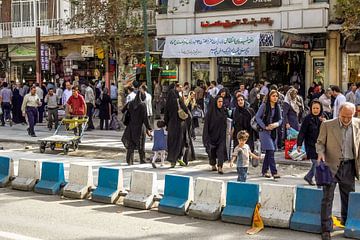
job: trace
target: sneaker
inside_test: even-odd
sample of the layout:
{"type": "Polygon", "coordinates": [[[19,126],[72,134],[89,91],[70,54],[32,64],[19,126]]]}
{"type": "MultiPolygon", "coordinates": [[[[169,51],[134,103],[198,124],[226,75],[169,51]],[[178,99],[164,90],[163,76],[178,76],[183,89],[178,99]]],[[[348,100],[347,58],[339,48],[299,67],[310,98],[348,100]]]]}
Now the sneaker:
{"type": "Polygon", "coordinates": [[[310,180],[305,177],[304,178],[304,179],[309,185],[313,186],[316,184],[311,180],[310,180]]]}
{"type": "Polygon", "coordinates": [[[274,174],[273,177],[275,179],[279,179],[280,177],[280,175],[276,174],[274,174]]]}
{"type": "Polygon", "coordinates": [[[31,137],[38,137],[34,134],[31,134],[31,137]]]}
{"type": "Polygon", "coordinates": [[[172,162],[170,168],[175,168],[176,164],[176,162],[173,163],[172,162]]]}
{"type": "Polygon", "coordinates": [[[183,167],[186,166],[185,162],[182,160],[178,160],[179,165],[183,167]]]}
{"type": "Polygon", "coordinates": [[[271,175],[268,173],[263,174],[262,176],[267,178],[271,178],[271,175]]]}
{"type": "Polygon", "coordinates": [[[151,163],[153,168],[157,168],[157,167],[155,163],[156,162],[153,162],[151,163]]]}
{"type": "Polygon", "coordinates": [[[223,174],[224,174],[222,167],[218,167],[218,173],[222,175],[223,174]]]}

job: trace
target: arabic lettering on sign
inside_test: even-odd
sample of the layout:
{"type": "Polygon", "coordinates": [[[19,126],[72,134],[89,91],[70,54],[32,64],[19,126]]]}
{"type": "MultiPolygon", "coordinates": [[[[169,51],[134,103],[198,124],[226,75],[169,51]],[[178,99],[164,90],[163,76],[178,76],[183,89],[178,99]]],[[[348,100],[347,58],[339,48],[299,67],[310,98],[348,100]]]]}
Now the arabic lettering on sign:
{"type": "Polygon", "coordinates": [[[225,33],[223,34],[204,34],[200,35],[178,36],[167,37],[166,39],[163,56],[165,58],[209,57],[234,56],[259,56],[259,45],[260,33],[225,33]]]}
{"type": "Polygon", "coordinates": [[[258,19],[252,18],[249,20],[248,18],[238,19],[234,21],[227,20],[223,21],[216,21],[212,23],[208,22],[210,21],[201,22],[201,27],[205,28],[210,27],[219,27],[230,28],[239,25],[251,25],[255,26],[262,25],[268,24],[266,25],[272,26],[274,22],[270,17],[265,17],[258,19]]]}

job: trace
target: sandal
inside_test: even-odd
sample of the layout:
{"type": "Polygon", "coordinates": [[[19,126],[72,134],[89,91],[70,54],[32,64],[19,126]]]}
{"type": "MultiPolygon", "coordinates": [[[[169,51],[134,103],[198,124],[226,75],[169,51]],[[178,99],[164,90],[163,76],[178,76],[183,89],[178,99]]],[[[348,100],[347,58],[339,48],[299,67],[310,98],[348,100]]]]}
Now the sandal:
{"type": "Polygon", "coordinates": [[[187,165],[186,164],[183,160],[178,160],[179,165],[183,167],[187,165]]]}

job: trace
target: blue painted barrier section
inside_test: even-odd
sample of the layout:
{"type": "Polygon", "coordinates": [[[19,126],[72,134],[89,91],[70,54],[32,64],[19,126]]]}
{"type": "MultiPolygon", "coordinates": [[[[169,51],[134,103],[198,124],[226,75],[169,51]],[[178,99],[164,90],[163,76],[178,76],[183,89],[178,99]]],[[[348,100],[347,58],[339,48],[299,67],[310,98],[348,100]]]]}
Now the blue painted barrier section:
{"type": "Polygon", "coordinates": [[[0,187],[4,187],[8,184],[9,180],[10,170],[10,163],[11,159],[8,157],[0,156],[0,187]]]}
{"type": "Polygon", "coordinates": [[[187,176],[169,175],[165,175],[165,184],[164,195],[159,204],[158,208],[160,212],[168,213],[176,215],[185,215],[191,199],[192,183],[192,178],[187,176]]]}
{"type": "Polygon", "coordinates": [[[349,198],[348,217],[346,222],[345,229],[344,233],[345,237],[357,239],[360,239],[360,193],[358,192],[351,192],[349,198]]]}
{"type": "Polygon", "coordinates": [[[101,167],[99,170],[98,183],[98,184],[97,188],[93,191],[92,196],[92,200],[97,202],[112,203],[118,195],[120,186],[119,187],[120,170],[118,169],[101,167]]]}
{"type": "Polygon", "coordinates": [[[259,201],[259,185],[257,184],[248,183],[232,182],[228,182],[227,186],[226,205],[221,215],[222,221],[227,222],[236,223],[246,225],[251,225],[252,223],[253,216],[256,205],[259,201]]]}
{"type": "Polygon", "coordinates": [[[63,163],[47,162],[43,162],[42,165],[42,169],[41,178],[39,182],[35,185],[35,187],[34,191],[38,193],[53,195],[59,193],[61,188],[66,185],[64,174],[64,168],[63,163]]]}
{"type": "Polygon", "coordinates": [[[321,203],[323,195],[323,191],[319,189],[316,189],[301,187],[298,186],[296,190],[296,198],[295,209],[290,221],[290,229],[300,231],[315,233],[321,233],[321,203]]]}

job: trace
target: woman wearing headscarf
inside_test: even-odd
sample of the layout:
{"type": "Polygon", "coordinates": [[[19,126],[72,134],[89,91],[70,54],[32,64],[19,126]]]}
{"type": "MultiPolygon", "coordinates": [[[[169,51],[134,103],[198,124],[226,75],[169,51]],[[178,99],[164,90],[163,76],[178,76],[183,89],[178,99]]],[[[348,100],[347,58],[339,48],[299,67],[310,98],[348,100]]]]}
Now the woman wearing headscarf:
{"type": "Polygon", "coordinates": [[[127,151],[126,160],[129,165],[132,165],[134,160],[134,150],[138,150],[140,159],[140,164],[145,163],[145,141],[146,133],[150,135],[151,128],[148,119],[146,106],[144,102],[146,97],[145,93],[139,90],[134,100],[126,104],[122,112],[128,111],[129,117],[129,122],[125,129],[122,139],[122,141],[127,151]]]}
{"type": "Polygon", "coordinates": [[[20,123],[24,123],[26,122],[25,119],[22,114],[21,107],[22,106],[23,98],[20,94],[20,85],[18,82],[17,85],[14,89],[13,91],[12,106],[13,104],[12,112],[13,116],[12,117],[12,121],[16,124],[20,123]]]}
{"type": "Polygon", "coordinates": [[[298,132],[300,128],[299,123],[299,119],[303,110],[302,102],[299,98],[297,93],[299,92],[294,88],[290,88],[287,92],[284,100],[283,107],[283,117],[284,121],[283,121],[285,129],[285,134],[287,129],[292,128],[296,130],[298,132]]]}
{"type": "Polygon", "coordinates": [[[168,92],[165,110],[164,119],[165,123],[167,127],[168,135],[167,139],[168,151],[167,161],[171,162],[171,167],[174,168],[177,162],[182,166],[186,165],[182,159],[186,142],[186,138],[187,128],[186,120],[184,120],[179,117],[178,110],[181,108],[184,112],[189,113],[182,99],[179,94],[181,87],[178,83],[176,86],[173,83],[169,88],[169,92],[168,92]]]}
{"type": "Polygon", "coordinates": [[[238,144],[237,134],[242,130],[246,130],[249,134],[249,137],[247,143],[253,152],[254,150],[254,132],[250,124],[251,118],[256,115],[252,108],[249,107],[245,100],[244,96],[240,94],[237,98],[237,102],[235,110],[233,112],[233,136],[234,146],[235,148],[238,144]]]}
{"type": "Polygon", "coordinates": [[[227,110],[229,110],[231,106],[231,97],[230,92],[227,88],[223,88],[219,91],[218,96],[221,96],[223,99],[223,107],[227,110]]]}
{"type": "Polygon", "coordinates": [[[227,159],[226,140],[227,118],[227,113],[223,106],[223,97],[218,96],[214,99],[210,99],[209,108],[205,118],[203,133],[203,143],[207,153],[209,157],[210,164],[212,167],[212,172],[217,170],[219,174],[223,174],[223,164],[227,159]],[[215,166],[217,162],[217,167],[215,166]]]}
{"type": "Polygon", "coordinates": [[[109,128],[110,113],[110,109],[111,99],[108,93],[108,89],[106,88],[104,88],[99,98],[100,100],[99,110],[100,126],[100,130],[103,130],[105,123],[105,129],[108,130],[109,128]]]}
{"type": "Polygon", "coordinates": [[[278,133],[277,129],[282,123],[281,109],[278,103],[279,93],[275,90],[271,90],[266,98],[265,102],[261,105],[256,115],[256,121],[262,130],[259,132],[259,136],[262,150],[265,151],[265,157],[263,162],[262,173],[263,176],[269,178],[272,176],[275,178],[280,178],[277,171],[274,155],[275,151],[277,148],[277,144],[278,133]],[[270,167],[271,174],[267,173],[270,167]]]}

